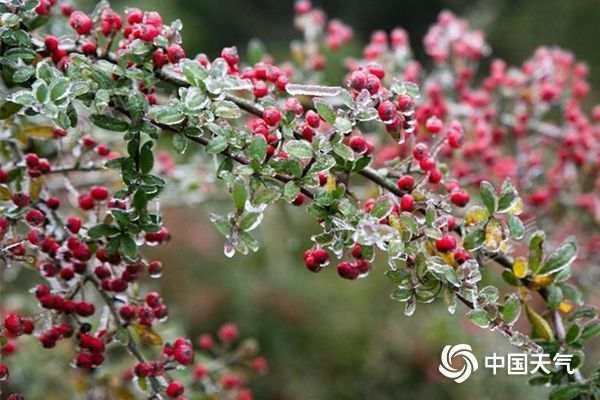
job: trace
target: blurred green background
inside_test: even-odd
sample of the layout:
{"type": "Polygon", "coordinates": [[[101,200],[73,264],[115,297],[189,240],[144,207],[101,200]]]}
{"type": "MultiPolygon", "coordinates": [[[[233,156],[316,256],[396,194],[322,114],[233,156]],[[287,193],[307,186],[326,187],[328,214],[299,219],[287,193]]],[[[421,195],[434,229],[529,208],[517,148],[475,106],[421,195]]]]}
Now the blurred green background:
{"type": "MultiPolygon", "coordinates": [[[[308,237],[316,228],[300,209],[276,208],[269,213],[257,235],[264,245],[257,254],[226,259],[222,251],[222,239],[208,221],[208,212],[226,210],[217,201],[200,206],[166,210],[166,221],[174,236],[170,244],[152,252],[166,264],[164,278],[151,283],[159,286],[171,308],[173,321],[184,321],[187,333],[194,336],[217,328],[222,323],[230,320],[239,323],[242,334],[257,338],[270,363],[270,374],[254,382],[255,398],[268,400],[449,399],[471,399],[544,398],[548,389],[527,387],[525,377],[506,376],[505,371],[494,377],[480,365],[480,371],[464,384],[457,385],[442,377],[437,370],[440,351],[445,344],[470,343],[481,363],[485,354],[515,351],[499,335],[479,330],[458,316],[450,316],[442,304],[420,305],[412,319],[403,316],[403,306],[388,299],[392,286],[383,275],[384,265],[377,266],[369,278],[353,282],[339,279],[332,267],[317,275],[307,272],[302,263],[302,251],[310,245],[308,237]]],[[[600,84],[600,57],[597,40],[600,35],[600,0],[483,0],[479,1],[451,0],[358,1],[354,0],[325,0],[314,3],[354,27],[356,43],[365,43],[372,30],[405,27],[418,56],[422,59],[421,38],[441,9],[450,9],[487,33],[495,55],[519,64],[539,45],[558,45],[569,49],[590,64],[592,86],[600,84]]],[[[190,55],[200,51],[216,57],[223,46],[236,45],[243,49],[251,38],[260,37],[274,55],[285,55],[291,39],[297,36],[292,23],[292,2],[277,0],[143,0],[112,1],[117,10],[128,6],[159,10],[166,22],[179,17],[183,22],[184,46],[190,55]]],[[[94,1],[78,2],[86,10],[92,9],[94,1]]]]}

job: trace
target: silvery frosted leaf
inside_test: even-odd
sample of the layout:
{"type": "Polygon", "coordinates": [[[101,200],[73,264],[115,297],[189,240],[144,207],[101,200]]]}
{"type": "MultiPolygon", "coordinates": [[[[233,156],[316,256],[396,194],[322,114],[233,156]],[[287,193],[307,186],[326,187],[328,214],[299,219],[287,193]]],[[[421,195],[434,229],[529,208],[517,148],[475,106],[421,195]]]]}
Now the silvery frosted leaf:
{"type": "Polygon", "coordinates": [[[229,238],[228,237],[225,241],[224,246],[224,255],[229,258],[233,257],[235,254],[236,250],[234,246],[231,242],[229,238]]]}
{"type": "Polygon", "coordinates": [[[210,93],[215,94],[220,94],[223,90],[225,86],[224,83],[223,79],[219,78],[207,77],[204,81],[206,88],[210,93]]]}
{"type": "Polygon", "coordinates": [[[209,74],[211,78],[213,78],[222,79],[226,77],[228,69],[228,65],[226,62],[223,58],[218,58],[213,61],[209,74]]]}
{"type": "Polygon", "coordinates": [[[356,118],[360,121],[365,122],[373,120],[377,118],[378,114],[376,109],[372,107],[368,107],[361,110],[356,114],[356,118]]]}
{"type": "Polygon", "coordinates": [[[307,85],[301,84],[293,84],[291,83],[286,85],[285,90],[286,88],[287,93],[293,96],[308,96],[329,97],[333,97],[339,95],[343,90],[343,88],[336,86],[307,85]]]}
{"type": "Polygon", "coordinates": [[[408,301],[407,301],[405,306],[404,313],[407,316],[412,316],[414,313],[416,309],[416,300],[415,296],[411,296],[408,301]]]}
{"type": "Polygon", "coordinates": [[[360,112],[365,109],[373,106],[374,102],[368,90],[364,89],[356,96],[354,103],[357,112],[360,112]]]}
{"type": "Polygon", "coordinates": [[[229,76],[226,80],[226,85],[225,85],[227,90],[235,91],[246,90],[253,90],[253,86],[251,82],[247,79],[241,79],[229,76]]]}
{"type": "Polygon", "coordinates": [[[357,226],[354,236],[354,240],[359,243],[365,245],[375,245],[383,250],[387,249],[387,242],[395,238],[398,232],[393,228],[387,225],[381,224],[376,220],[372,219],[364,219],[357,226]]]}

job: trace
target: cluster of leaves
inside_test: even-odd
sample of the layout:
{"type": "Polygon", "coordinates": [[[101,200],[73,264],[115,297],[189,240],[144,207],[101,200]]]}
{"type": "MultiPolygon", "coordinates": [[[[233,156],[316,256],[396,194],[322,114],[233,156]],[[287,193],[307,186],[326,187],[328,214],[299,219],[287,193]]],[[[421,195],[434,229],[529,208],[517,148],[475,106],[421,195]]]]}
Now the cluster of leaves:
{"type": "MultiPolygon", "coordinates": [[[[225,237],[225,255],[259,250],[259,242],[253,235],[268,207],[280,200],[306,209],[321,227],[303,261],[315,273],[327,267],[330,253],[337,258],[348,258],[335,266],[340,276],[350,279],[367,276],[374,257],[388,257],[387,275],[394,286],[392,299],[405,303],[405,313],[412,316],[418,304],[442,299],[453,314],[459,301],[469,309],[467,316],[478,326],[500,332],[525,351],[569,352],[575,355],[571,367],[578,370],[584,362],[583,342],[600,333],[595,310],[581,307],[582,294],[568,282],[577,251],[573,240],[547,244],[541,230],[528,235],[522,216],[524,203],[509,179],[497,191],[492,184],[477,178],[481,204],[464,209],[467,183],[455,180],[455,170],[444,161],[468,139],[472,120],[444,113],[429,115],[423,109],[439,100],[439,90],[422,101],[402,34],[393,35],[393,57],[388,64],[380,33],[364,60],[355,61],[347,81],[341,86],[320,86],[320,39],[346,41],[348,28],[335,23],[325,30],[323,14],[302,0],[297,7],[297,23],[305,32],[305,40],[294,47],[298,60],[293,67],[265,62],[267,55],[252,47],[252,64],[241,64],[235,48],[225,48],[221,56],[211,61],[203,54],[192,60],[181,55],[179,24],[163,25],[155,15],[131,9],[124,32],[82,31],[71,9],[71,25],[80,35],[39,40],[39,26],[47,19],[38,1],[2,2],[0,67],[6,92],[0,109],[5,128],[1,142],[8,158],[2,165],[2,250],[6,266],[33,266],[54,292],[70,300],[83,296],[86,286],[94,286],[96,299],[111,315],[86,324],[103,337],[119,336],[140,365],[147,361],[136,345],[140,338],[157,335],[146,312],[165,317],[159,303],[141,297],[136,281],[141,269],[158,267],[143,260],[142,247],[163,242],[169,237],[159,212],[159,200],[171,176],[172,156],[156,157],[158,147],[167,144],[177,153],[198,153],[196,145],[204,149],[204,156],[178,158],[204,172],[211,159],[216,161],[215,175],[232,198],[233,210],[226,215],[211,214],[211,220],[225,237]],[[83,229],[73,229],[49,199],[65,187],[55,184],[58,176],[66,181],[67,198],[84,218],[83,229]],[[502,278],[516,290],[502,297],[496,286],[479,287],[485,266],[494,264],[503,268],[502,278]],[[87,197],[84,176],[105,180],[117,179],[109,203],[101,193],[90,203],[87,197]],[[531,336],[515,329],[523,308],[532,330],[531,336]],[[39,171],[30,153],[50,158],[50,170],[39,171]],[[88,41],[107,42],[103,49],[85,52],[88,41]],[[92,269],[90,259],[112,265],[110,271],[92,269]],[[44,270],[47,262],[58,264],[59,277],[44,270]],[[38,236],[57,244],[55,252],[47,251],[38,236]],[[392,149],[395,153],[382,166],[379,153],[392,149]],[[143,37],[149,26],[160,28],[151,39],[143,37]],[[65,271],[73,264],[79,275],[75,279],[65,271]],[[537,292],[544,303],[542,312],[533,299],[537,292]],[[111,144],[112,150],[98,148],[97,141],[111,144]],[[59,40],[60,59],[50,40],[59,40]],[[134,317],[125,306],[141,308],[134,317]],[[565,328],[561,314],[568,314],[569,325],[565,328]],[[383,64],[371,62],[381,55],[383,64]]],[[[553,398],[566,399],[590,395],[600,397],[600,380],[559,369],[532,382],[558,385],[553,398]]],[[[147,395],[183,398],[167,374],[151,381],[147,395]]],[[[115,12],[103,1],[90,16],[96,25],[115,22],[115,12]]],[[[469,65],[485,53],[474,34],[472,48],[455,56],[469,65]]],[[[72,320],[71,314],[44,309],[40,312],[50,324],[60,319],[72,320]]],[[[434,52],[444,62],[444,48],[434,52]]],[[[432,35],[451,34],[437,28],[432,35]]],[[[453,23],[446,15],[439,24],[453,23]]]]}

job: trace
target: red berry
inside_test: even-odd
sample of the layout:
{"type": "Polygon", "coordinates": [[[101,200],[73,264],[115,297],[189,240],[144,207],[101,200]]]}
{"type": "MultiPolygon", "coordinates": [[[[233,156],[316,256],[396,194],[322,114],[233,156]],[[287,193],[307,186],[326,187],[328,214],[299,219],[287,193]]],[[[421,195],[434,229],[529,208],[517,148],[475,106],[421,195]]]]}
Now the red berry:
{"type": "Polygon", "coordinates": [[[33,153],[29,153],[25,155],[25,161],[28,168],[32,169],[36,169],[38,166],[39,162],[39,158],[37,154],[33,153]]]}
{"type": "Polygon", "coordinates": [[[336,268],[339,276],[345,279],[348,279],[353,280],[357,278],[360,273],[360,272],[352,263],[348,262],[342,262],[338,264],[336,268]]]}
{"type": "Polygon", "coordinates": [[[145,300],[148,305],[152,308],[155,308],[161,305],[161,297],[159,293],[155,292],[150,292],[146,294],[145,300]]]}
{"type": "Polygon", "coordinates": [[[94,200],[91,195],[87,194],[81,194],[78,199],[78,203],[80,208],[83,210],[90,210],[94,208],[94,200]]]}
{"type": "Polygon", "coordinates": [[[318,128],[320,124],[320,118],[318,114],[314,111],[313,110],[309,110],[306,114],[305,119],[306,123],[311,127],[314,128],[318,128]]]}
{"type": "Polygon", "coordinates": [[[72,14],[74,10],[73,5],[72,5],[68,3],[62,3],[60,6],[61,14],[66,17],[68,17],[72,14]]]}
{"type": "Polygon", "coordinates": [[[9,376],[9,370],[7,366],[5,364],[1,363],[0,364],[0,382],[7,380],[9,376]]]}
{"type": "Polygon", "coordinates": [[[277,126],[280,122],[282,117],[281,112],[276,108],[271,106],[265,108],[262,114],[262,117],[269,126],[277,126]]]}
{"type": "Polygon", "coordinates": [[[385,122],[385,121],[389,121],[393,119],[396,115],[396,108],[394,104],[389,100],[385,100],[380,103],[377,109],[380,119],[385,122]]]}
{"type": "Polygon", "coordinates": [[[119,314],[124,320],[129,321],[133,320],[137,314],[137,310],[135,306],[129,305],[123,305],[119,310],[119,314]]]}
{"type": "Polygon", "coordinates": [[[45,37],[44,42],[46,49],[50,51],[51,52],[53,52],[58,49],[59,43],[59,41],[57,37],[52,35],[49,35],[45,37]]]}
{"type": "Polygon", "coordinates": [[[437,117],[433,116],[433,117],[428,118],[426,122],[426,128],[430,133],[435,134],[440,133],[443,128],[443,122],[437,117]]]}
{"type": "Polygon", "coordinates": [[[86,41],[81,45],[81,49],[84,54],[93,55],[95,55],[97,50],[97,46],[95,42],[91,41],[86,41]]]}
{"type": "Polygon", "coordinates": [[[167,49],[167,57],[170,63],[174,63],[172,64],[178,63],[181,59],[185,58],[185,52],[183,48],[179,45],[177,44],[171,44],[167,49]]]}
{"type": "Polygon", "coordinates": [[[350,138],[348,143],[352,150],[359,154],[364,154],[368,152],[369,150],[369,145],[365,137],[359,135],[355,135],[350,138]]]}
{"type": "Polygon", "coordinates": [[[414,209],[415,201],[413,196],[409,194],[404,194],[406,195],[403,195],[400,201],[400,203],[401,211],[412,212],[414,209]]]}
{"type": "Polygon", "coordinates": [[[414,146],[413,151],[413,157],[417,160],[419,161],[423,159],[428,156],[429,152],[428,146],[424,143],[418,143],[414,146]]]}
{"type": "Polygon", "coordinates": [[[45,219],[45,215],[41,211],[36,209],[33,209],[28,212],[27,213],[25,217],[26,221],[31,225],[36,226],[38,226],[44,223],[45,219]]]}
{"type": "Polygon", "coordinates": [[[361,70],[357,70],[353,72],[352,73],[350,77],[350,86],[354,89],[358,91],[359,91],[365,88],[367,84],[367,74],[363,71],[361,70]]]}
{"type": "Polygon", "coordinates": [[[321,265],[326,264],[329,260],[329,255],[327,251],[325,249],[321,248],[317,248],[312,251],[312,254],[316,261],[321,265]]]}
{"type": "Polygon", "coordinates": [[[107,199],[109,195],[109,192],[107,188],[103,186],[93,186],[90,191],[90,194],[93,199],[97,201],[103,201],[107,199]]]}
{"type": "Polygon", "coordinates": [[[82,224],[82,222],[80,218],[72,216],[67,219],[67,223],[66,225],[69,230],[70,231],[75,234],[77,234],[81,228],[82,224]]]}
{"type": "Polygon", "coordinates": [[[175,346],[173,355],[175,359],[179,364],[184,365],[189,365],[193,363],[194,359],[194,352],[191,344],[187,341],[175,346]]]}
{"type": "Polygon", "coordinates": [[[440,182],[442,178],[442,176],[441,172],[437,169],[434,169],[430,170],[428,179],[429,183],[436,184],[440,182]]]}
{"type": "Polygon", "coordinates": [[[0,183],[4,183],[8,182],[9,178],[9,174],[8,173],[5,169],[1,168],[0,169],[0,183]]]}
{"type": "Polygon", "coordinates": [[[179,381],[177,380],[173,380],[167,387],[166,392],[167,396],[172,397],[170,398],[175,398],[183,394],[184,392],[184,388],[183,384],[179,381]]]}
{"type": "Polygon", "coordinates": [[[221,53],[221,57],[229,64],[227,65],[233,66],[238,64],[240,60],[236,47],[227,47],[222,49],[221,53]]]}
{"type": "Polygon", "coordinates": [[[362,246],[358,243],[356,243],[352,248],[351,253],[352,257],[357,258],[357,259],[362,258],[362,246]]]}
{"type": "Polygon", "coordinates": [[[218,335],[219,339],[224,343],[228,344],[234,342],[239,337],[239,333],[238,329],[236,325],[232,323],[226,323],[219,328],[218,335]]]}
{"type": "Polygon", "coordinates": [[[414,187],[415,182],[414,178],[410,175],[404,175],[399,178],[397,182],[397,185],[400,190],[409,191],[414,187]]]}
{"type": "Polygon", "coordinates": [[[84,13],[80,11],[75,11],[70,14],[69,22],[71,26],[78,34],[83,35],[88,34],[92,29],[93,23],[90,17],[84,13]]]}
{"type": "Polygon", "coordinates": [[[441,252],[448,252],[454,250],[456,247],[456,239],[451,235],[445,235],[440,239],[436,240],[435,245],[436,245],[436,249],[441,252]]]}
{"type": "Polygon", "coordinates": [[[30,196],[22,192],[18,192],[13,194],[11,198],[14,204],[18,207],[22,208],[28,206],[30,203],[30,196]]]}
{"type": "Polygon", "coordinates": [[[84,317],[88,317],[93,315],[95,311],[95,307],[94,304],[86,302],[81,302],[76,304],[76,313],[80,316],[84,317]]]}
{"type": "Polygon", "coordinates": [[[455,205],[459,207],[463,207],[469,202],[470,198],[469,194],[465,191],[459,190],[461,191],[456,191],[452,193],[451,192],[450,198],[451,202],[455,205]]]}
{"type": "Polygon", "coordinates": [[[60,206],[60,200],[56,197],[49,197],[46,201],[47,206],[51,209],[54,210],[58,209],[60,206]]]}
{"type": "Polygon", "coordinates": [[[132,25],[143,22],[143,13],[140,9],[136,8],[133,8],[128,10],[127,15],[127,22],[132,25]]]}
{"type": "Polygon", "coordinates": [[[293,205],[297,206],[301,206],[305,201],[305,197],[304,194],[300,193],[296,196],[296,197],[293,202],[293,205]]]}
{"type": "Polygon", "coordinates": [[[212,349],[214,345],[214,342],[212,336],[208,334],[204,334],[200,336],[198,340],[198,344],[199,348],[206,351],[212,349]]]}

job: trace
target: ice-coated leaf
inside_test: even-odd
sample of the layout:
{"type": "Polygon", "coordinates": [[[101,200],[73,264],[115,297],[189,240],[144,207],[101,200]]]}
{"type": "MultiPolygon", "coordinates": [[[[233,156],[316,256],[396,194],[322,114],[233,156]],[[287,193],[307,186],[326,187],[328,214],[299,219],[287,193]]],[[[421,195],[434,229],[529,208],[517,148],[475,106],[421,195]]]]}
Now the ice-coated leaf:
{"type": "Polygon", "coordinates": [[[313,155],[312,147],[307,141],[301,140],[289,140],[284,146],[284,150],[291,156],[300,159],[311,159],[313,155]]]}
{"type": "Polygon", "coordinates": [[[103,114],[93,114],[90,118],[95,125],[101,128],[113,131],[117,131],[121,132],[129,129],[129,123],[125,121],[109,115],[103,114]]]}
{"type": "Polygon", "coordinates": [[[296,84],[288,83],[285,88],[288,94],[295,96],[305,96],[328,97],[333,97],[339,95],[344,89],[340,87],[336,86],[307,85],[303,84],[296,84]]]}
{"type": "Polygon", "coordinates": [[[492,184],[486,181],[482,181],[480,185],[480,195],[483,203],[486,207],[489,213],[493,215],[496,211],[498,207],[498,199],[495,193],[495,190],[492,184]]]}
{"type": "Polygon", "coordinates": [[[160,124],[171,125],[175,125],[180,123],[184,121],[185,115],[179,107],[175,105],[168,105],[164,106],[151,107],[150,111],[150,117],[155,121],[160,124]]]}
{"type": "Polygon", "coordinates": [[[534,273],[537,273],[541,266],[543,255],[543,245],[545,238],[545,233],[542,231],[535,231],[531,236],[529,240],[529,258],[528,262],[530,270],[534,273]]]}
{"type": "Polygon", "coordinates": [[[576,259],[577,248],[575,242],[571,240],[568,240],[563,243],[547,257],[538,273],[544,275],[550,275],[558,273],[569,266],[576,259]]]}
{"type": "Polygon", "coordinates": [[[195,86],[200,86],[203,80],[208,76],[208,72],[195,60],[184,59],[180,63],[181,69],[186,80],[190,85],[195,86]]]}
{"type": "Polygon", "coordinates": [[[228,119],[237,119],[241,117],[242,113],[240,109],[236,104],[229,100],[225,100],[220,102],[216,104],[215,109],[215,115],[218,117],[228,119]]]}
{"type": "Polygon", "coordinates": [[[336,113],[332,106],[327,103],[323,100],[319,98],[315,98],[313,102],[318,113],[324,120],[330,124],[334,124],[336,117],[336,113]]]}
{"type": "Polygon", "coordinates": [[[467,313],[467,318],[473,323],[478,326],[482,328],[486,328],[489,326],[490,322],[488,315],[486,311],[481,309],[477,309],[475,310],[471,310],[471,311],[467,313]]]}
{"type": "Polygon", "coordinates": [[[502,307],[501,313],[503,321],[510,325],[514,324],[518,319],[520,315],[521,307],[521,303],[519,297],[513,293],[507,298],[502,307]]]}
{"type": "Polygon", "coordinates": [[[525,233],[525,228],[523,223],[519,217],[509,214],[507,217],[507,222],[509,230],[511,235],[514,239],[518,240],[522,239],[525,233]]]}

